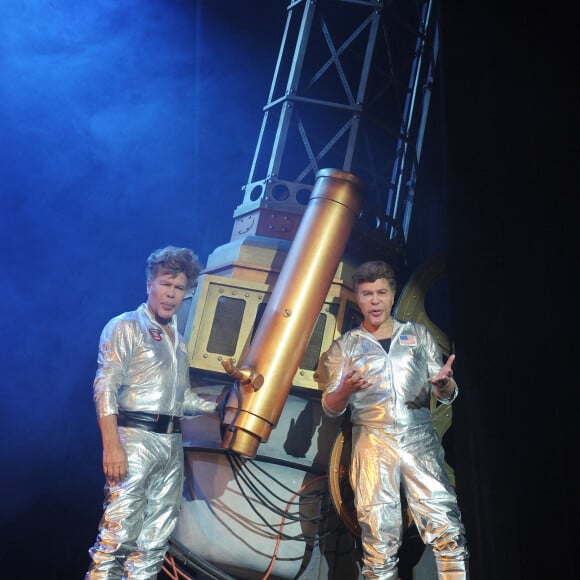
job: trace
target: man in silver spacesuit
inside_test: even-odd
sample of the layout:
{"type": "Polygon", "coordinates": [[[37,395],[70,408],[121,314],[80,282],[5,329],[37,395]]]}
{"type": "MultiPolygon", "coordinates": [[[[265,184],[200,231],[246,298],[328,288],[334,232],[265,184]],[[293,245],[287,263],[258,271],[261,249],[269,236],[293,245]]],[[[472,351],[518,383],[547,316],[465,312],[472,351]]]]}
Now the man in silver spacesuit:
{"type": "Polygon", "coordinates": [[[197,257],[188,249],[169,246],[151,253],[147,262],[147,302],[134,311],[121,314],[108,322],[101,333],[96,376],[94,382],[94,398],[103,447],[103,468],[106,479],[104,509],[95,543],[89,551],[92,561],[85,580],[115,579],[150,580],[156,578],[162,566],[169,539],[177,520],[183,483],[183,452],[180,420],[183,415],[216,412],[216,399],[209,395],[207,401],[190,389],[187,345],[177,331],[175,314],[187,290],[196,284],[200,269],[197,257]]]}
{"type": "Polygon", "coordinates": [[[352,448],[350,477],[363,548],[363,576],[387,580],[397,580],[398,554],[403,535],[402,492],[407,500],[408,508],[424,543],[432,546],[439,580],[463,580],[468,578],[468,554],[464,528],[455,492],[446,474],[443,449],[431,423],[430,396],[445,405],[451,404],[459,392],[452,375],[453,354],[444,365],[437,342],[423,325],[395,320],[391,315],[396,291],[396,280],[392,268],[383,261],[363,263],[352,275],[355,297],[364,319],[361,326],[345,333],[334,342],[324,358],[328,381],[322,397],[323,410],[331,417],[340,416],[350,406],[352,429],[352,448]]]}

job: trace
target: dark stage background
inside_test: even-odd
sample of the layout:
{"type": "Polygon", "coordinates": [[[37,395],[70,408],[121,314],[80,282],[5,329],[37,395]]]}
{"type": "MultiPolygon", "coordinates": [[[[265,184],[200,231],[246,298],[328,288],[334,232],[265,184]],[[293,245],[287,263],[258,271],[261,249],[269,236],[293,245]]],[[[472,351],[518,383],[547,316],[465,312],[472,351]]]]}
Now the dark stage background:
{"type": "MultiPolygon", "coordinates": [[[[106,320],[145,301],[144,261],[150,250],[170,243],[194,248],[204,264],[211,250],[229,240],[242,186],[247,178],[284,24],[286,1],[93,0],[89,2],[3,0],[0,9],[0,186],[2,367],[1,510],[0,577],[8,579],[68,580],[83,577],[101,509],[102,494],[101,449],[91,396],[98,336],[106,320]]],[[[455,405],[454,452],[458,489],[470,541],[473,580],[559,579],[572,577],[578,557],[572,551],[572,524],[577,521],[576,444],[574,340],[576,317],[574,270],[578,262],[573,241],[577,179],[569,180],[577,162],[577,76],[569,18],[556,10],[452,1],[443,3],[443,116],[433,115],[417,197],[417,214],[411,267],[431,256],[429,216],[448,214],[450,329],[457,351],[456,373],[463,392],[455,405]],[[447,189],[438,205],[430,197],[428,186],[445,182],[447,189]]]]}

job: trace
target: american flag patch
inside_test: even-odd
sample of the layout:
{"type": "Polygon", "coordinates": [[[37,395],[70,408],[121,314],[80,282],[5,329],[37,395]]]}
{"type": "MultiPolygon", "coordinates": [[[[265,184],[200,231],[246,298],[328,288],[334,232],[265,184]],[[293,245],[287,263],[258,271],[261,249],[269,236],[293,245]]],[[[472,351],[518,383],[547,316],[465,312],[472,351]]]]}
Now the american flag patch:
{"type": "Polygon", "coordinates": [[[409,346],[417,346],[417,341],[416,336],[412,335],[400,335],[399,339],[399,343],[402,345],[409,346]]]}

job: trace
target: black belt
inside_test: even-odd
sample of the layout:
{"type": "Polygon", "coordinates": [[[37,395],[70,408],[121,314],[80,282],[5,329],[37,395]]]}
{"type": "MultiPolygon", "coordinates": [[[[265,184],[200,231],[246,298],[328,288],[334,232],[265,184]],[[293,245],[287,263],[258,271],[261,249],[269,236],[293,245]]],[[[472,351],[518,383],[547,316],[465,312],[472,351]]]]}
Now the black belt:
{"type": "Polygon", "coordinates": [[[151,432],[167,434],[176,433],[181,433],[181,422],[180,417],[174,416],[163,415],[145,412],[139,412],[119,411],[117,420],[118,426],[143,429],[151,432]]]}

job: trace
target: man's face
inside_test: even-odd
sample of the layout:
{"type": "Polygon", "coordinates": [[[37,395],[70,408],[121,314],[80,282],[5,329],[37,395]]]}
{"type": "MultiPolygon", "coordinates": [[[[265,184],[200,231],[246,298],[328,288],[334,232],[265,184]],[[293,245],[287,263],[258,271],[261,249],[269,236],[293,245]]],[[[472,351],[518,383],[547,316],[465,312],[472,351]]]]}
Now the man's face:
{"type": "Polygon", "coordinates": [[[187,289],[187,279],[185,273],[178,273],[177,275],[167,274],[159,274],[152,280],[148,280],[147,284],[148,304],[149,308],[154,315],[156,320],[161,324],[167,324],[180,305],[183,299],[187,289]]]}
{"type": "Polygon", "coordinates": [[[394,293],[386,279],[382,278],[372,282],[362,282],[358,284],[355,297],[358,305],[365,320],[365,326],[369,326],[376,329],[389,319],[394,302],[394,293]]]}

